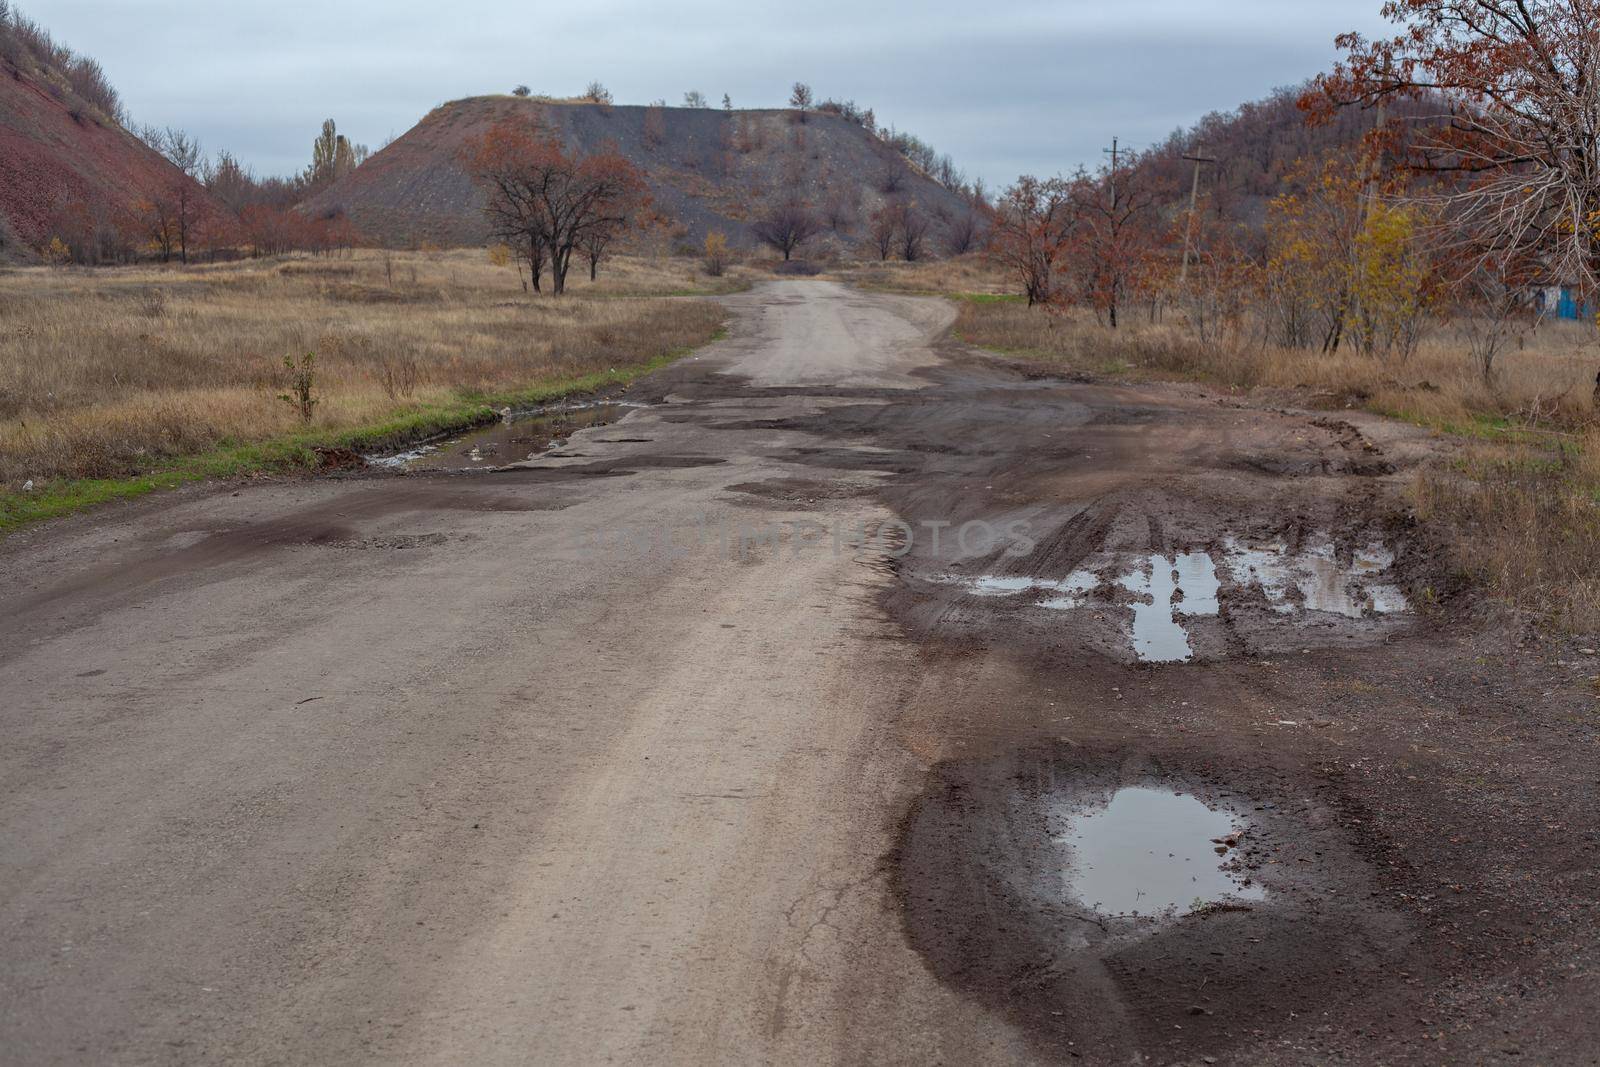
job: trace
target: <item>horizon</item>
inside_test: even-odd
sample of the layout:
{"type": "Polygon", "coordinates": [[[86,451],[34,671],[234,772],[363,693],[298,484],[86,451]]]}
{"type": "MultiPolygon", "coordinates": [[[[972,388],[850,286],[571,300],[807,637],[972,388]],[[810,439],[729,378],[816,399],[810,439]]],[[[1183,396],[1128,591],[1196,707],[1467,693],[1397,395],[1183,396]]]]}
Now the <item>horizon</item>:
{"type": "Polygon", "coordinates": [[[738,111],[782,108],[794,81],[807,82],[820,99],[852,100],[874,110],[880,124],[914,134],[995,190],[1026,174],[1054,174],[1096,164],[1114,137],[1124,149],[1146,149],[1213,112],[1226,112],[1317,75],[1335,59],[1334,34],[1382,30],[1375,0],[1347,0],[1286,12],[1263,0],[1248,0],[1219,15],[1170,0],[1142,0],[1112,17],[1096,5],[1028,3],[1003,27],[970,25],[970,14],[947,4],[920,8],[898,2],[867,12],[830,2],[799,19],[773,4],[711,33],[723,5],[701,0],[662,14],[633,0],[539,18],[470,0],[447,20],[427,19],[424,4],[350,0],[331,11],[295,0],[270,11],[235,11],[184,24],[178,0],[152,0],[108,10],[93,0],[18,5],[66,46],[99,62],[123,98],[132,123],[184,129],[199,139],[207,155],[226,149],[260,176],[287,176],[304,168],[321,121],[332,117],[349,140],[377,149],[404,134],[434,108],[464,98],[504,95],[520,83],[542,96],[570,99],[596,78],[611,90],[620,106],[681,105],[684,93],[698,89],[715,108],[726,91],[738,111]],[[525,33],[575,42],[541,72],[531,70],[525,33]],[[490,17],[504,29],[487,44],[469,29],[490,17]],[[839,44],[839,28],[855,30],[855,42],[839,44]],[[781,77],[767,54],[782,47],[781,77]],[[241,57],[236,40],[261,42],[241,57]],[[314,35],[285,28],[312,24],[322,28],[314,35]],[[197,84],[220,85],[222,90],[198,95],[197,84]],[[163,62],[174,51],[187,62],[163,62]]]}

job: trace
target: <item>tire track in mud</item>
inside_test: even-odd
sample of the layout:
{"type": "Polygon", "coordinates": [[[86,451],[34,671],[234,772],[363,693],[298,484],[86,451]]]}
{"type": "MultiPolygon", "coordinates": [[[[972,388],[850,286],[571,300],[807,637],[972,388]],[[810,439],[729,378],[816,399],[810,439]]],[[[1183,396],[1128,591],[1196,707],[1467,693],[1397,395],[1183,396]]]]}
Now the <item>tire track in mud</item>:
{"type": "MultiPolygon", "coordinates": [[[[1471,845],[1477,827],[1452,800],[1421,795],[1383,769],[1417,759],[1417,735],[1391,714],[1395,674],[1459,675],[1462,661],[1428,617],[1346,617],[1307,609],[1296,588],[1286,606],[1221,566],[1216,619],[1194,622],[1200,653],[1192,665],[1145,666],[1114,646],[1128,595],[1113,585],[1122,561],[1197,551],[1225,563],[1231,538],[1280,546],[1287,558],[1323,552],[1344,569],[1372,542],[1393,551],[1392,580],[1412,592],[1453,587],[1445,562],[1406,513],[1395,462],[1347,420],[1212,401],[1178,389],[1109,387],[1016,373],[996,361],[956,359],[923,373],[927,389],[866,408],[834,407],[783,426],[869,446],[870,464],[836,447],[796,451],[795,463],[879,471],[878,498],[906,523],[1032,520],[1036,543],[1027,554],[935,552],[919,537],[896,562],[897,583],[881,596],[885,610],[919,646],[928,681],[895,722],[924,749],[937,737],[928,779],[900,822],[897,847],[886,859],[907,937],[940,979],[1013,1022],[1048,1060],[1190,1062],[1203,1057],[1310,1063],[1352,1051],[1393,1062],[1436,1062],[1435,1024],[1444,1019],[1470,1034],[1475,1012],[1507,1011],[1487,993],[1462,995],[1482,973],[1476,959],[1492,915],[1454,909],[1450,926],[1414,902],[1435,897],[1429,863],[1487,870],[1494,854],[1471,845]],[[1040,766],[1062,783],[1102,780],[1176,788],[1248,807],[1247,858],[1270,888],[1265,904],[1211,910],[1085,945],[1059,877],[1065,862],[1048,833],[1017,811],[1041,803],[1040,766]],[[1087,566],[1104,582],[1079,612],[1048,613],[1025,597],[974,597],[958,578],[985,575],[1059,579],[1087,566]],[[1453,1015],[1438,1006],[1445,989],[1458,1004],[1453,1015]],[[968,683],[977,675],[994,683],[979,694],[968,683]]],[[[1483,737],[1449,756],[1492,767],[1496,758],[1483,737]]]]}

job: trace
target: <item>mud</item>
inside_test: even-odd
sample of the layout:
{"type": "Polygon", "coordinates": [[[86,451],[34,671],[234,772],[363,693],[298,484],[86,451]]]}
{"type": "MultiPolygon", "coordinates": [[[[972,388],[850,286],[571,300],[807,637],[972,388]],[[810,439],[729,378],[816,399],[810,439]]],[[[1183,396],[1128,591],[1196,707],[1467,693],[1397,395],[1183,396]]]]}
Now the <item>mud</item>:
{"type": "MultiPolygon", "coordinates": [[[[524,412],[507,412],[497,424],[435,442],[427,443],[398,453],[368,460],[375,466],[408,471],[481,471],[532,460],[546,454],[566,459],[582,454],[561,450],[567,439],[575,432],[612,424],[645,405],[623,402],[597,402],[542,408],[524,412]]],[[[642,439],[620,439],[620,443],[634,443],[642,439]]]]}
{"type": "Polygon", "coordinates": [[[1253,404],[1193,388],[1070,380],[939,341],[946,305],[787,282],[737,298],[731,339],[638,384],[623,398],[653,407],[492,471],[368,471],[174,495],[21,534],[0,552],[0,643],[9,878],[0,1031],[40,1060],[517,1060],[640,1062],[1321,1063],[1587,1062],[1600,1042],[1599,657],[1504,618],[1466,592],[1435,534],[1409,514],[1407,480],[1446,445],[1397,423],[1253,404]],[[574,551],[582,537],[709,516],[727,521],[901,522],[909,533],[839,556],[768,543],[736,559],[673,555],[644,543],[598,565],[574,551]],[[1025,525],[1028,544],[932,541],[925,523],[1025,525]],[[1133,800],[1155,819],[1097,837],[1133,800]]]}
{"type": "Polygon", "coordinates": [[[1043,1060],[1102,1062],[1319,1062],[1514,1058],[1525,1046],[1577,1048],[1593,1028],[1573,1024],[1586,997],[1564,978],[1589,966],[1574,930],[1596,930],[1596,878],[1562,879],[1555,856],[1588,855],[1589,839],[1550,830],[1535,797],[1559,796],[1565,825],[1600,826],[1587,760],[1563,746],[1600,744],[1587,677],[1565,676],[1536,638],[1480,616],[1432,536],[1410,517],[1406,479],[1440,447],[1386,423],[1369,431],[1310,412],[1249,406],[1189,388],[1098,385],[1002,365],[952,346],[919,391],[762,423],[765,431],[801,430],[825,443],[790,450],[789,459],[841,478],[876,477],[878,496],[905,524],[1026,521],[1034,543],[1021,555],[916,539],[888,564],[896,578],[880,604],[921,650],[925,681],[895,716],[909,747],[937,760],[886,861],[908,936],[937,976],[1030,1034],[1043,1060]],[[1126,787],[1180,790],[1249,824],[1227,860],[1265,894],[1261,900],[1217,900],[1155,929],[1095,913],[1062,891],[1069,856],[1048,813],[1126,787]]]}

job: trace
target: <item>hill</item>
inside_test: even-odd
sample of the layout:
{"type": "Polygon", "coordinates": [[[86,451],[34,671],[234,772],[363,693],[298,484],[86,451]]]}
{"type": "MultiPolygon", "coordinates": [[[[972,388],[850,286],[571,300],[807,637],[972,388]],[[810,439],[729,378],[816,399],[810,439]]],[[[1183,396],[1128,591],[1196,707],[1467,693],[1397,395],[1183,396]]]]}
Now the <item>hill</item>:
{"type": "Polygon", "coordinates": [[[484,198],[460,163],[462,149],[501,120],[546,121],[573,147],[585,151],[610,143],[645,172],[656,211],[672,221],[674,241],[697,245],[710,230],[722,229],[736,245],[754,245],[748,222],[766,205],[794,196],[807,202],[830,224],[830,240],[851,245],[863,240],[869,215],[893,197],[914,202],[935,221],[957,219],[970,209],[965,198],[931,179],[881,138],[842,115],[813,112],[801,123],[793,111],[628,106],[496,96],[464,99],[437,107],[412,129],[303,206],[317,216],[345,212],[364,235],[392,245],[467,245],[485,242],[484,198]]]}
{"type": "MultiPolygon", "coordinates": [[[[1353,149],[1376,126],[1376,113],[1358,108],[1341,109],[1326,124],[1310,125],[1297,102],[1310,85],[1287,87],[1230,111],[1209,113],[1189,129],[1179,130],[1143,155],[1141,165],[1170,202],[1183,202],[1188,195],[1193,165],[1183,157],[1200,153],[1217,162],[1203,173],[1201,186],[1218,216],[1256,225],[1264,221],[1268,201],[1286,191],[1287,180],[1300,160],[1314,161],[1332,152],[1353,149]]],[[[1388,118],[1404,145],[1408,130],[1440,110],[1429,102],[1401,101],[1391,105],[1388,118]]]]}
{"type": "MultiPolygon", "coordinates": [[[[123,127],[120,103],[94,62],[55,43],[42,29],[0,4],[0,261],[28,261],[55,236],[72,246],[74,253],[93,256],[96,247],[120,227],[126,231],[130,212],[141,198],[185,179],[179,170],[123,127]]],[[[207,198],[197,185],[195,196],[207,198]]]]}

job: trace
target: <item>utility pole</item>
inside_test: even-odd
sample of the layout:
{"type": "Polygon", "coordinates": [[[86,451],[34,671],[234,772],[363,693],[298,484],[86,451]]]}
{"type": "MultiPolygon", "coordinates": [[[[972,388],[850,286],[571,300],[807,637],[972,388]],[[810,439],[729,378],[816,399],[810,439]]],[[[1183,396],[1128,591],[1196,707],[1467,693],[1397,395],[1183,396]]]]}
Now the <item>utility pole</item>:
{"type": "Polygon", "coordinates": [[[1116,201],[1116,177],[1118,165],[1119,147],[1119,139],[1114,136],[1112,146],[1108,149],[1103,149],[1103,154],[1109,154],[1111,158],[1110,185],[1111,200],[1114,209],[1116,201]]]}
{"type": "Polygon", "coordinates": [[[1206,164],[1214,164],[1216,159],[1204,156],[1204,147],[1198,145],[1193,155],[1183,155],[1183,159],[1194,163],[1188,221],[1186,229],[1184,250],[1180,275],[1180,287],[1185,285],[1191,257],[1194,225],[1197,211],[1197,202],[1201,165],[1206,164]]]}

